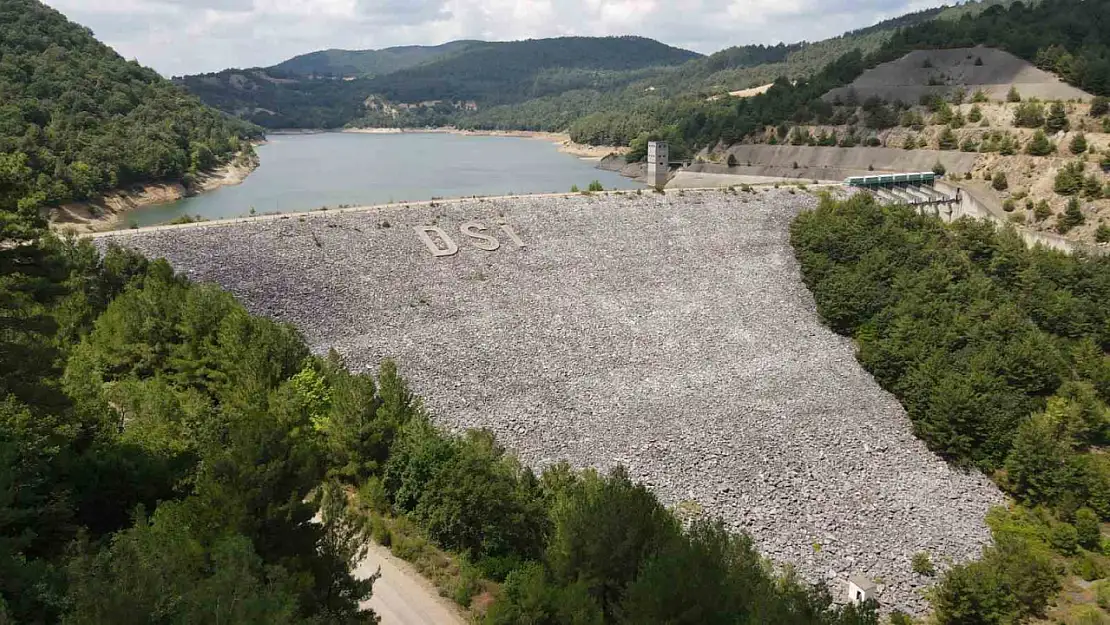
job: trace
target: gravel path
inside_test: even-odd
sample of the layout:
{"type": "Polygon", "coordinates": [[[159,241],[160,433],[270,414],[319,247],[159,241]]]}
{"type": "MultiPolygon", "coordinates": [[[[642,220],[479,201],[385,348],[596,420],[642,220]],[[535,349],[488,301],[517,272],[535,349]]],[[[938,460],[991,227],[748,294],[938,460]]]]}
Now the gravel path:
{"type": "Polygon", "coordinates": [[[245,224],[120,233],[107,238],[167,259],[196,280],[217,282],[238,295],[252,311],[296,324],[319,353],[335,347],[357,371],[393,356],[442,425],[452,428],[489,427],[527,462],[539,467],[564,458],[577,465],[605,468],[621,462],[670,504],[692,501],[754,536],[762,552],[779,562],[791,562],[810,579],[828,581],[840,597],[842,581],[859,572],[877,581],[884,608],[920,613],[927,607],[920,592],[930,581],[911,572],[911,555],[926,549],[938,564],[974,557],[989,536],[982,517],[1004,498],[984,476],[951,470],[914,438],[903,408],[856,363],[851,342],[822,327],[788,244],[788,227],[793,215],[816,202],[806,194],[769,190],[730,196],[719,191],[676,194],[478,200],[288,217],[245,224]],[[526,245],[521,249],[501,230],[490,231],[501,241],[498,251],[477,250],[458,230],[469,219],[493,228],[506,222],[526,245]],[[450,234],[461,250],[454,256],[434,257],[413,229],[434,223],[450,234]]]}

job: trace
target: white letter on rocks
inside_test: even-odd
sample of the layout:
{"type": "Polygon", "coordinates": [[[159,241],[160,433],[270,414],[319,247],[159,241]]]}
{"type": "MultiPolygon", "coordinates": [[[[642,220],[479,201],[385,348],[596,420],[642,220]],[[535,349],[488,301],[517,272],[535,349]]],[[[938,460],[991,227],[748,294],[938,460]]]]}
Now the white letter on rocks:
{"type": "Polygon", "coordinates": [[[525,244],[515,232],[512,227],[507,224],[503,224],[499,227],[510,237],[517,246],[521,248],[525,247],[525,244]]]}
{"type": "Polygon", "coordinates": [[[438,257],[449,256],[456,254],[459,250],[458,245],[449,237],[447,233],[437,226],[420,226],[414,228],[415,232],[433,254],[438,257]],[[442,249],[430,235],[432,233],[438,235],[446,247],[442,249]]]}
{"type": "Polygon", "coordinates": [[[460,227],[460,233],[477,240],[472,243],[480,249],[487,251],[495,251],[500,247],[500,243],[495,237],[481,233],[487,230],[485,226],[479,222],[472,221],[463,223],[460,227]]]}

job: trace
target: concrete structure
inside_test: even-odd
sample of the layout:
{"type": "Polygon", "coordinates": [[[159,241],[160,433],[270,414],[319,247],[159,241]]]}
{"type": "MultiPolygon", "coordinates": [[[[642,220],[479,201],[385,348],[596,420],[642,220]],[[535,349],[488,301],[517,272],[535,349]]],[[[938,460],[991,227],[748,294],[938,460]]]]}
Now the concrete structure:
{"type": "Polygon", "coordinates": [[[647,179],[648,186],[658,187],[662,187],[667,184],[669,177],[669,145],[665,142],[648,142],[647,162],[648,166],[647,179]]]}
{"type": "Polygon", "coordinates": [[[876,599],[877,586],[872,581],[861,575],[853,575],[848,582],[848,601],[855,603],[863,603],[869,600],[876,599]]]}

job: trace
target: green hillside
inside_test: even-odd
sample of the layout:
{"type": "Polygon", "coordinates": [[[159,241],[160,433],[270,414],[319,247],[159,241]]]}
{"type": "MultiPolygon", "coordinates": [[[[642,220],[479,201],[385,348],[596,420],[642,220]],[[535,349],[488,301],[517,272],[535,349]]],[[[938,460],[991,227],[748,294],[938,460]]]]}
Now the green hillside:
{"type": "Polygon", "coordinates": [[[96,40],[88,29],[72,23],[61,14],[34,0],[0,0],[0,202],[0,210],[13,210],[17,203],[26,209],[92,197],[111,189],[143,181],[180,181],[192,172],[212,167],[251,147],[247,140],[260,136],[260,130],[208,107],[151,70],[124,59],[96,40]]]}
{"type": "Polygon", "coordinates": [[[294,57],[268,69],[275,75],[352,77],[383,75],[402,70],[461,52],[481,42],[463,40],[451,42],[437,46],[403,46],[374,50],[361,50],[357,51],[334,49],[314,52],[294,57]]]}
{"type": "MultiPolygon", "coordinates": [[[[1052,0],[1030,5],[998,3],[959,7],[951,18],[943,11],[937,18],[895,31],[870,54],[854,48],[818,72],[792,81],[780,80],[767,94],[743,100],[706,101],[702,94],[677,95],[665,98],[603,98],[592,113],[573,122],[569,131],[573,139],[587,143],[643,144],[649,137],[665,137],[681,150],[722,143],[734,143],[776,124],[787,133],[791,125],[825,125],[858,115],[854,106],[835,107],[821,98],[830,90],[848,84],[868,68],[896,59],[913,50],[962,47],[981,45],[999,48],[1055,72],[1071,84],[1097,95],[1110,95],[1110,49],[1104,36],[1106,24],[1110,23],[1110,0],[1052,0]]],[[[864,103],[871,109],[883,103],[864,103]]]]}
{"type": "Polygon", "coordinates": [[[563,38],[480,44],[451,57],[375,79],[368,84],[373,93],[397,102],[416,102],[428,100],[472,100],[497,103],[518,101],[592,84],[599,73],[636,70],[647,67],[677,65],[699,57],[696,53],[674,48],[649,39],[637,37],[563,38]]]}
{"type": "MultiPolygon", "coordinates": [[[[463,50],[388,73],[372,70],[368,64],[393,49],[371,52],[326,51],[301,56],[269,69],[235,70],[180,79],[207,103],[267,127],[413,126],[446,125],[485,129],[567,130],[575,122],[592,114],[607,115],[618,127],[581,135],[590,142],[627,142],[659,108],[675,98],[704,97],[773,82],[777,77],[807,78],[850,51],[871,54],[888,42],[897,30],[935,20],[950,21],[977,14],[992,6],[1010,4],[1013,0],[985,0],[909,13],[823,41],[788,44],[735,46],[704,57],[641,38],[574,38],[502,43],[464,42],[463,50]],[[302,79],[313,72],[318,75],[367,77],[344,82],[302,79]],[[458,105],[469,100],[478,104],[478,111],[458,105]],[[396,105],[440,101],[420,108],[396,105]]],[[[414,48],[426,52],[438,48],[414,48]]]]}
{"type": "Polygon", "coordinates": [[[275,69],[227,70],[219,73],[182,77],[179,81],[208,104],[270,128],[293,127],[324,128],[341,127],[361,117],[366,111],[364,103],[369,96],[381,96],[393,103],[416,103],[437,100],[449,101],[445,113],[455,113],[454,102],[474,101],[481,107],[518,102],[577,89],[615,89],[643,77],[651,68],[678,65],[701,56],[640,37],[567,38],[504,42],[473,43],[456,52],[428,62],[381,76],[351,80],[310,80],[275,69]]]}

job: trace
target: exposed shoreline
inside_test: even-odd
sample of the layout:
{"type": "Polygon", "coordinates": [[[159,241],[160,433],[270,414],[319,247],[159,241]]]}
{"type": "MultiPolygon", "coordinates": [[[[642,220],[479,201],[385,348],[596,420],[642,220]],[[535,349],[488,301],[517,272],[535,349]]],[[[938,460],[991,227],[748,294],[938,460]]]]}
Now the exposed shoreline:
{"type": "MultiPolygon", "coordinates": [[[[225,165],[200,175],[192,190],[179,183],[148,183],[110,192],[95,200],[70,203],[49,209],[49,220],[51,227],[57,230],[73,230],[80,234],[115,231],[125,227],[127,214],[134,209],[173,202],[222,187],[241,184],[260,164],[256,154],[245,159],[241,153],[225,165]]],[[[323,134],[333,132],[360,134],[451,134],[465,136],[509,137],[544,140],[556,145],[559,152],[585,160],[601,162],[605,157],[626,152],[627,147],[609,146],[591,146],[573,142],[568,134],[536,131],[476,131],[445,127],[433,128],[370,128],[333,130],[311,129],[274,130],[267,133],[272,136],[289,136],[323,134]]]]}
{"type": "Polygon", "coordinates": [[[543,140],[555,144],[560,152],[586,160],[600,160],[612,154],[622,154],[628,151],[628,147],[612,146],[593,146],[574,142],[567,133],[538,131],[510,130],[469,130],[452,127],[436,127],[432,128],[348,128],[341,131],[345,133],[366,134],[427,134],[434,133],[470,136],[509,137],[543,140]]]}
{"type": "Polygon", "coordinates": [[[222,187],[241,184],[260,164],[256,154],[247,155],[240,153],[224,165],[199,175],[192,189],[187,189],[181,182],[139,184],[127,189],[113,191],[93,200],[73,202],[49,209],[49,221],[52,228],[58,230],[74,230],[80,234],[118,230],[125,225],[125,217],[131,211],[138,208],[172,202],[222,187]]]}

